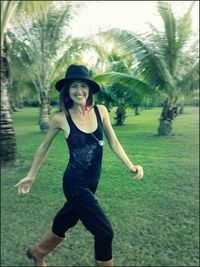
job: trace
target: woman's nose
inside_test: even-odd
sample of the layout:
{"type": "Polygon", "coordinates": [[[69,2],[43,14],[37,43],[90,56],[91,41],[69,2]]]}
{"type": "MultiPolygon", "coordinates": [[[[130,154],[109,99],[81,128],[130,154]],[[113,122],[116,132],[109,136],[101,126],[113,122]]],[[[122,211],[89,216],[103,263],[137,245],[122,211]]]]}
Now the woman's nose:
{"type": "Polygon", "coordinates": [[[79,85],[76,87],[77,92],[79,90],[83,90],[85,88],[83,86],[79,85]]]}

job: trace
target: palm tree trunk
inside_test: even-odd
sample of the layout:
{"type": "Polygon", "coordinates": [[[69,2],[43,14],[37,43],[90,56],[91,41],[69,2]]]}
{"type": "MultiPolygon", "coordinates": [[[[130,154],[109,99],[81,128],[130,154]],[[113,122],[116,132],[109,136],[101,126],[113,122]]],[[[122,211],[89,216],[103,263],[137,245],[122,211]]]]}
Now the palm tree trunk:
{"type": "Polygon", "coordinates": [[[47,91],[48,86],[45,87],[41,80],[39,79],[38,78],[39,82],[39,86],[38,83],[36,81],[32,80],[33,83],[36,89],[38,97],[39,107],[39,121],[38,121],[40,128],[41,132],[45,133],[48,131],[49,127],[49,116],[50,110],[48,90],[47,91]]]}
{"type": "Polygon", "coordinates": [[[159,120],[160,120],[160,123],[158,129],[158,135],[161,136],[169,136],[171,134],[172,128],[172,122],[174,117],[173,110],[168,102],[168,100],[166,100],[163,105],[161,116],[159,120]]]}
{"type": "Polygon", "coordinates": [[[139,108],[139,106],[135,106],[134,112],[135,110],[135,116],[136,116],[140,115],[139,108]]]}
{"type": "Polygon", "coordinates": [[[17,109],[15,104],[13,100],[10,99],[10,98],[9,96],[10,103],[10,113],[13,114],[13,112],[17,112],[17,109]]]}
{"type": "Polygon", "coordinates": [[[10,111],[10,107],[8,94],[9,76],[9,63],[7,57],[7,52],[6,37],[5,40],[5,44],[2,50],[1,51],[1,161],[6,162],[10,161],[15,160],[16,156],[16,139],[11,115],[10,111]]]}
{"type": "Polygon", "coordinates": [[[183,104],[179,107],[178,114],[179,115],[184,113],[184,105],[183,104]]]}
{"type": "Polygon", "coordinates": [[[126,111],[124,107],[122,106],[120,107],[118,107],[116,111],[116,115],[115,119],[116,121],[115,125],[117,126],[121,126],[125,124],[124,123],[126,116],[126,111]]]}
{"type": "Polygon", "coordinates": [[[40,105],[39,123],[41,132],[46,133],[48,131],[49,127],[49,103],[45,101],[42,101],[40,105]]]}

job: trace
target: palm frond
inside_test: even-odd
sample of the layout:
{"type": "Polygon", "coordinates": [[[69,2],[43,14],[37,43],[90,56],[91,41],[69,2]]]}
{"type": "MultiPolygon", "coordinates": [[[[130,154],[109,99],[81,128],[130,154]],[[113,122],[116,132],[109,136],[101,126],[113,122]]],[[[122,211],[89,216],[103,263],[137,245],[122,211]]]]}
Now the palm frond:
{"type": "Polygon", "coordinates": [[[132,58],[135,57],[135,61],[133,63],[133,67],[132,72],[136,75],[138,79],[145,81],[153,87],[157,87],[159,86],[161,90],[165,88],[171,89],[175,86],[173,78],[163,57],[164,56],[158,52],[152,45],[152,44],[148,42],[148,37],[139,35],[134,33],[116,29],[113,29],[106,33],[106,35],[110,35],[110,38],[113,38],[124,46],[125,50],[132,55],[132,58]]]}
{"type": "Polygon", "coordinates": [[[29,16],[33,16],[37,17],[39,16],[47,10],[50,6],[52,2],[53,1],[1,1],[1,45],[3,45],[4,37],[4,33],[6,33],[9,25],[12,19],[21,18],[22,15],[25,14],[29,16]]]}
{"type": "MultiPolygon", "coordinates": [[[[15,1],[18,2],[16,13],[16,17],[21,16],[22,12],[28,16],[31,17],[40,17],[42,13],[43,14],[48,11],[48,10],[52,4],[53,1],[15,1]]],[[[13,2],[15,2],[14,0],[13,2]]]]}
{"type": "Polygon", "coordinates": [[[106,85],[119,84],[129,89],[130,90],[134,90],[142,94],[143,93],[147,93],[151,94],[153,92],[153,88],[149,85],[142,81],[137,79],[132,76],[123,73],[113,72],[109,72],[111,73],[106,73],[97,75],[93,77],[95,81],[100,83],[101,84],[106,85]]]}
{"type": "Polygon", "coordinates": [[[176,44],[176,20],[174,15],[170,4],[164,1],[158,1],[158,10],[163,20],[164,24],[165,31],[168,42],[169,51],[174,54],[175,54],[176,44]]]}
{"type": "Polygon", "coordinates": [[[8,26],[11,19],[13,15],[16,10],[17,6],[19,3],[19,1],[1,1],[1,47],[3,47],[4,35],[7,31],[8,26]]]}
{"type": "Polygon", "coordinates": [[[192,32],[192,10],[195,3],[195,1],[193,1],[188,9],[177,21],[177,49],[179,49],[180,50],[185,44],[188,40],[192,32]]]}
{"type": "Polygon", "coordinates": [[[13,33],[9,32],[9,35],[13,42],[11,49],[9,51],[9,57],[11,58],[11,62],[12,74],[14,77],[14,79],[18,79],[18,80],[26,82],[29,81],[31,76],[38,72],[37,64],[35,64],[37,60],[38,54],[33,52],[35,51],[30,48],[30,46],[25,43],[17,38],[16,37],[13,33]]]}
{"type": "Polygon", "coordinates": [[[181,89],[181,91],[182,91],[188,94],[189,93],[193,92],[191,91],[199,90],[199,60],[196,60],[196,61],[191,67],[187,73],[181,78],[183,79],[177,82],[177,87],[181,89]]]}

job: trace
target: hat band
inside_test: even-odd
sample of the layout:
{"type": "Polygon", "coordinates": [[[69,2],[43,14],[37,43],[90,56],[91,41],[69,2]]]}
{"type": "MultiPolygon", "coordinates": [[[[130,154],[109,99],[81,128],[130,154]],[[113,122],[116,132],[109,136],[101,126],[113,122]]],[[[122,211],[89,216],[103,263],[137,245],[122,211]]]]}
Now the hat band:
{"type": "Polygon", "coordinates": [[[90,80],[88,76],[77,74],[72,74],[74,75],[69,75],[64,78],[66,79],[83,79],[90,80]]]}

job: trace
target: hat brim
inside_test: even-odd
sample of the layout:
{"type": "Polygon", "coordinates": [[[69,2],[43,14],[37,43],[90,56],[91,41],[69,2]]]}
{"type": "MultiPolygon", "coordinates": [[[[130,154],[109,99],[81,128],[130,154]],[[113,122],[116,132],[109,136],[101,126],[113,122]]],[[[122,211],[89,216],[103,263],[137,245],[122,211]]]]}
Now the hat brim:
{"type": "MultiPolygon", "coordinates": [[[[55,88],[59,91],[64,87],[70,84],[73,80],[77,79],[78,80],[77,78],[64,78],[66,79],[62,79],[58,81],[55,85],[55,88]]],[[[82,78],[80,80],[86,81],[89,85],[92,93],[94,94],[100,91],[100,88],[99,84],[98,84],[95,82],[91,80],[82,78]]]]}

